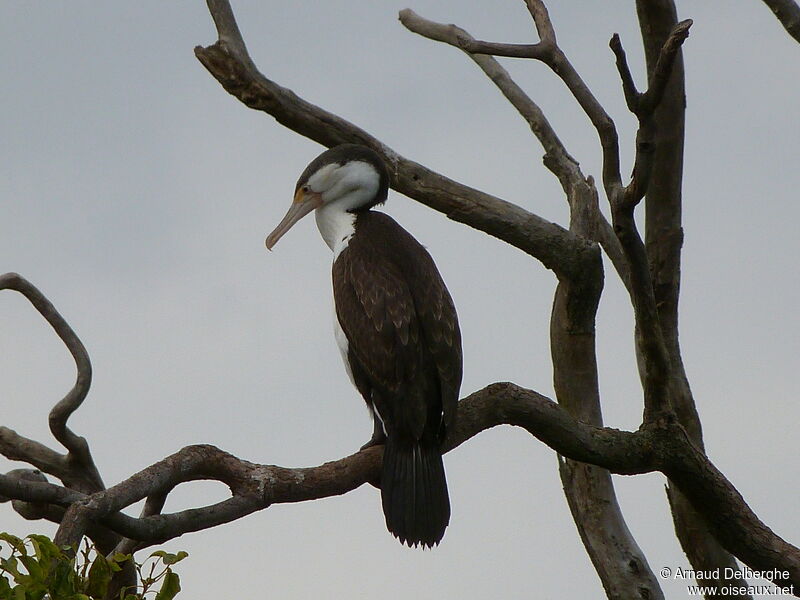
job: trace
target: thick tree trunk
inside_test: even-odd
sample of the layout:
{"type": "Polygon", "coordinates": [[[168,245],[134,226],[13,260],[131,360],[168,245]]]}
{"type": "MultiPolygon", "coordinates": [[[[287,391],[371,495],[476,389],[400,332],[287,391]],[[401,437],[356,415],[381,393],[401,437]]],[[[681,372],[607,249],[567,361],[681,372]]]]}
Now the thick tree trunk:
{"type": "MultiPolygon", "coordinates": [[[[670,399],[678,420],[698,447],[703,449],[702,428],[681,357],[678,332],[678,315],[681,251],[683,240],[682,217],[682,184],[686,104],[683,61],[680,53],[676,58],[663,98],[655,113],[655,147],[652,171],[646,197],[645,240],[659,321],[671,364],[670,399]]],[[[694,569],[706,572],[737,566],[735,560],[710,533],[705,523],[679,491],[671,484],[667,490],[677,536],[694,569]]],[[[637,9],[644,46],[648,73],[652,75],[662,46],[677,22],[677,12],[673,0],[637,0],[637,9]]],[[[740,587],[747,584],[739,579],[698,580],[701,585],[718,587],[733,585],[740,587]]],[[[746,595],[729,597],[750,598],[746,595]]]]}

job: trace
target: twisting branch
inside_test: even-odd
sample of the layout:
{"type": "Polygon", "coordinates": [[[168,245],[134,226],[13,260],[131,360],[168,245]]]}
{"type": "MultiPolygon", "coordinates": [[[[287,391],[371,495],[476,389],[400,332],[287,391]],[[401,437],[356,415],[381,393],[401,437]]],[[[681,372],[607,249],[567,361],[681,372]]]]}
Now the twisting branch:
{"type": "MultiPolygon", "coordinates": [[[[141,547],[228,522],[277,503],[307,501],[346,493],[379,476],[383,448],[372,447],[345,458],[315,467],[296,469],[250,463],[209,445],[187,447],[108,489],[89,495],[52,484],[0,474],[0,493],[2,497],[59,506],[67,509],[56,537],[57,543],[75,543],[95,525],[100,525],[126,537],[144,542],[141,547]],[[175,513],[134,518],[118,512],[145,497],[167,493],[181,483],[201,479],[218,480],[228,485],[233,497],[216,504],[175,513]]],[[[679,429],[628,432],[588,425],[573,418],[565,409],[539,393],[508,383],[495,383],[460,400],[455,425],[445,444],[449,450],[489,428],[503,424],[521,427],[564,456],[603,467],[621,475],[660,471],[668,475],[697,505],[720,538],[727,543],[754,569],[764,565],[790,571],[790,583],[800,584],[800,551],[774,534],[752,513],[736,490],[679,429]]]]}
{"type": "MultiPolygon", "coordinates": [[[[346,458],[312,468],[294,469],[249,463],[211,446],[190,446],[106,490],[88,496],[47,484],[31,484],[21,491],[11,479],[0,475],[0,491],[11,498],[24,492],[31,494],[33,499],[69,507],[56,536],[57,544],[74,545],[92,523],[99,523],[129,538],[148,543],[162,542],[188,532],[209,528],[241,517],[276,503],[305,501],[346,493],[379,476],[382,447],[372,447],[346,458]],[[148,496],[165,495],[181,483],[199,479],[212,479],[224,482],[231,489],[232,498],[210,506],[166,515],[145,516],[137,519],[119,513],[122,509],[148,496]]],[[[445,445],[450,450],[487,428],[504,423],[523,427],[547,443],[559,447],[563,454],[593,461],[609,461],[621,472],[637,473],[653,469],[652,457],[636,449],[635,434],[609,429],[594,428],[574,420],[558,405],[540,394],[509,384],[495,384],[460,401],[455,425],[445,445]]]]}
{"type": "Polygon", "coordinates": [[[544,164],[557,176],[566,191],[583,177],[576,160],[570,156],[563,144],[538,105],[514,82],[505,68],[489,54],[497,54],[488,48],[505,44],[490,44],[486,42],[478,42],[465,30],[453,24],[442,24],[423,18],[410,9],[405,9],[399,12],[399,20],[408,30],[429,39],[445,43],[463,50],[482,70],[498,88],[527,123],[545,150],[544,164]],[[484,49],[478,50],[476,44],[484,49]]]}
{"type": "Polygon", "coordinates": [[[678,50],[687,37],[692,20],[685,20],[676,25],[662,46],[647,92],[640,93],[636,90],[619,36],[615,34],[609,44],[615,54],[625,96],[629,108],[639,119],[634,167],[631,182],[623,188],[606,188],[611,207],[614,230],[626,254],[630,267],[630,290],[636,316],[637,346],[644,360],[642,375],[645,399],[644,423],[653,423],[671,413],[672,409],[669,393],[671,376],[671,363],[660,324],[647,254],[634,220],[634,210],[646,193],[653,165],[655,126],[655,112],[663,97],[678,50]]]}
{"type": "Polygon", "coordinates": [[[632,180],[625,188],[620,201],[626,210],[635,207],[645,195],[653,164],[655,126],[654,119],[656,109],[660,104],[665,92],[676,56],[682,44],[688,36],[693,20],[689,19],[677,24],[663,45],[650,80],[650,85],[645,93],[640,93],[636,90],[619,36],[615,33],[609,44],[616,57],[616,64],[621,77],[623,90],[628,108],[639,120],[636,149],[632,180]]]}
{"type": "MultiPolygon", "coordinates": [[[[509,383],[495,383],[461,400],[445,449],[452,449],[487,428],[507,424],[521,427],[566,458],[621,474],[663,472],[706,521],[714,536],[753,568],[788,570],[790,577],[778,581],[800,586],[800,552],[764,525],[669,412],[669,357],[661,335],[645,249],[632,218],[635,207],[643,198],[651,176],[654,113],[665,91],[672,67],[691,22],[678,23],[662,47],[646,93],[637,92],[618,37],[612,40],[629,108],[640,118],[634,174],[628,186],[621,186],[617,133],[613,123],[556,44],[555,33],[542,1],[525,0],[541,38],[537,45],[511,45],[477,41],[459,28],[426,22],[409,11],[403,11],[412,26],[429,28],[445,42],[465,50],[515,106],[545,147],[545,164],[559,177],[572,206],[569,232],[517,206],[454,182],[402,157],[356,126],[304,101],[259,74],[249,56],[227,0],[207,0],[220,36],[215,46],[195,49],[198,58],[227,90],[249,106],[271,113],[283,124],[326,145],[356,140],[378,150],[392,167],[392,187],[454,219],[490,233],[539,259],[560,276],[550,335],[584,339],[562,344],[575,356],[554,356],[557,395],[563,404],[509,383]],[[599,262],[595,246],[587,241],[598,238],[624,256],[637,319],[640,351],[644,358],[645,426],[633,433],[600,426],[599,415],[575,411],[583,396],[596,393],[593,335],[597,282],[576,291],[589,265],[599,262]],[[540,111],[487,52],[541,59],[563,80],[597,129],[603,150],[603,182],[612,208],[614,237],[607,222],[590,220],[597,198],[592,179],[584,177],[540,111]],[[566,365],[589,368],[574,381],[558,370],[566,365]],[[576,302],[587,320],[573,329],[576,302]]],[[[27,469],[0,476],[0,502],[11,501],[23,516],[61,521],[56,543],[73,544],[85,535],[104,536],[106,546],[132,550],[228,522],[277,503],[306,501],[345,493],[377,478],[382,458],[380,446],[316,467],[296,469],[246,462],[212,446],[189,446],[110,488],[104,490],[85,441],[67,428],[67,420],[87,395],[92,375],[87,352],[76,335],[40,292],[17,274],[0,276],[0,288],[21,291],[44,316],[71,351],[79,373],[74,389],[51,411],[51,430],[68,451],[66,456],[0,427],[0,453],[23,460],[59,477],[65,486],[49,483],[41,473],[27,469]],[[219,480],[227,485],[232,497],[208,506],[161,515],[166,497],[179,484],[200,479],[219,480]],[[120,511],[146,497],[145,507],[138,519],[120,511]]]]}
{"type": "MultiPolygon", "coordinates": [[[[405,27],[416,34],[460,48],[477,64],[525,119],[545,149],[544,164],[558,177],[570,205],[570,231],[584,238],[602,242],[622,274],[627,268],[618,240],[613,234],[600,237],[612,229],[598,209],[597,194],[592,177],[584,177],[577,163],[569,156],[537,105],[516,84],[490,53],[549,61],[557,50],[555,35],[543,3],[527,2],[542,42],[528,46],[477,42],[465,31],[455,25],[438,23],[425,19],[408,9],[400,12],[400,20],[405,27]]],[[[664,598],[656,579],[628,528],[619,508],[610,474],[607,470],[582,462],[565,459],[559,461],[559,469],[568,503],[580,535],[609,597],[623,597],[633,588],[654,599],[664,598]]],[[[557,286],[551,320],[551,350],[556,394],[559,402],[575,418],[595,426],[602,426],[595,344],[595,325],[597,302],[602,286],[599,264],[593,279],[579,281],[562,279],[557,286]]]]}
{"type": "Polygon", "coordinates": [[[251,108],[269,113],[279,122],[305,136],[327,146],[348,142],[360,143],[369,146],[381,155],[389,166],[391,187],[399,192],[445,214],[450,218],[490,234],[533,256],[560,276],[575,277],[584,270],[586,260],[593,260],[594,250],[590,244],[561,227],[518,206],[451,180],[399,155],[377,139],[351,123],[308,102],[263,76],[253,65],[226,0],[208,1],[221,39],[211,46],[194,48],[196,56],[225,89],[251,108]]]}
{"type": "Polygon", "coordinates": [[[772,11],[791,37],[800,43],[800,7],[795,0],[762,0],[772,11]]]}
{"type": "Polygon", "coordinates": [[[552,52],[540,59],[563,81],[596,129],[601,145],[603,156],[602,180],[606,190],[615,189],[621,185],[619,146],[617,131],[613,121],[585,83],[566,56],[556,43],[554,30],[544,3],[540,0],[525,0],[542,40],[552,45],[552,52]]]}
{"type": "MultiPolygon", "coordinates": [[[[77,435],[67,426],[67,422],[72,413],[82,404],[90,388],[92,372],[89,356],[82,342],[52,304],[36,287],[16,273],[8,273],[0,276],[0,290],[7,289],[14,290],[24,295],[51,326],[70,352],[75,362],[77,370],[76,383],[64,398],[51,410],[49,418],[50,429],[54,436],[68,451],[66,457],[55,458],[59,456],[41,445],[31,442],[27,444],[28,451],[36,453],[42,460],[36,461],[49,472],[48,467],[58,471],[57,476],[65,476],[72,486],[87,491],[97,491],[104,487],[99,473],[92,458],[86,439],[77,435]]],[[[17,434],[4,428],[0,433],[0,437],[7,439],[17,434]]]]}
{"type": "Polygon", "coordinates": [[[663,97],[676,55],[689,33],[689,29],[693,23],[690,18],[677,24],[665,42],[651,77],[649,87],[646,93],[642,94],[637,91],[628,65],[625,53],[618,34],[614,34],[609,44],[616,57],[616,63],[621,78],[627,105],[630,111],[638,117],[642,118],[651,117],[663,97]]]}
{"type": "Polygon", "coordinates": [[[24,462],[33,466],[66,482],[75,476],[73,467],[67,463],[65,455],[55,451],[41,443],[24,437],[7,427],[0,425],[0,454],[11,460],[24,462]]]}
{"type": "MultiPolygon", "coordinates": [[[[382,448],[373,447],[346,458],[317,467],[298,469],[248,463],[211,446],[190,446],[106,490],[89,493],[48,483],[41,474],[27,470],[0,476],[0,501],[15,501],[25,515],[62,521],[54,540],[60,544],[76,544],[85,534],[104,541],[105,547],[113,547],[120,535],[141,542],[137,548],[228,522],[276,503],[306,501],[345,493],[379,476],[382,448]],[[161,508],[161,499],[182,482],[209,478],[227,484],[233,497],[215,504],[168,514],[147,514],[137,519],[119,511],[144,498],[151,497],[149,513],[161,508]]],[[[564,456],[624,475],[660,471],[666,474],[707,520],[714,533],[727,547],[754,568],[769,566],[787,570],[791,576],[790,582],[800,586],[800,552],[761,523],[732,485],[690,441],[681,428],[674,426],[628,432],[593,426],[572,417],[566,409],[542,395],[508,383],[495,383],[461,400],[453,427],[444,445],[451,450],[485,429],[505,423],[521,427],[564,456]]],[[[18,285],[22,278],[17,276],[0,278],[3,285],[18,285]]]]}
{"type": "MultiPolygon", "coordinates": [[[[681,356],[678,326],[678,305],[680,286],[681,249],[683,240],[682,219],[682,180],[685,130],[685,89],[682,59],[678,52],[663,97],[654,116],[655,128],[652,171],[648,176],[645,216],[645,243],[659,323],[670,359],[671,372],[669,381],[671,406],[677,418],[697,448],[703,450],[702,429],[681,356]]],[[[736,567],[736,561],[717,541],[704,520],[677,487],[670,484],[667,491],[677,536],[694,569],[709,574],[724,572],[725,568],[736,567]]],[[[677,9],[673,0],[637,0],[636,6],[648,73],[654,73],[665,45],[678,23],[677,9]]],[[[730,580],[720,577],[703,577],[698,580],[699,584],[715,588],[718,594],[724,594],[723,588],[730,585],[745,585],[744,580],[730,580]]]]}

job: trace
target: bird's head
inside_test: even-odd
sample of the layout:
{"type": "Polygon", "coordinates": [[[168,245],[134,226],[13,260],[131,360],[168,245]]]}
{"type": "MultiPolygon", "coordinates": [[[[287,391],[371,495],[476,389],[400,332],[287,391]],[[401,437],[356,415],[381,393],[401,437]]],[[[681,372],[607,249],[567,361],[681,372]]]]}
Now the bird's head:
{"type": "Polygon", "coordinates": [[[356,212],[369,209],[386,201],[388,190],[388,173],[382,160],[376,152],[364,146],[353,144],[344,144],[325,151],[311,162],[302,173],[296,185],[293,202],[282,221],[266,238],[266,246],[270,250],[284,234],[298,221],[313,210],[328,206],[335,207],[344,212],[356,212]]]}

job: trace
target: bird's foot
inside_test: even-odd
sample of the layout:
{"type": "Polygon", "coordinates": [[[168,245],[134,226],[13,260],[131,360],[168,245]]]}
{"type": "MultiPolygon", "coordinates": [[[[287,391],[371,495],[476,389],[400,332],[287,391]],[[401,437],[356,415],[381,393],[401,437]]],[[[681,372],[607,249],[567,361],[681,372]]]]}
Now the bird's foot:
{"type": "Polygon", "coordinates": [[[370,447],[378,445],[384,445],[386,441],[386,434],[382,431],[375,431],[371,438],[368,442],[361,446],[360,450],[364,450],[370,447]]]}
{"type": "MultiPolygon", "coordinates": [[[[359,449],[364,450],[371,447],[380,445],[384,445],[386,441],[386,435],[383,431],[376,428],[371,439],[359,449]]],[[[369,483],[374,487],[381,490],[380,477],[375,480],[369,480],[369,483]]]]}

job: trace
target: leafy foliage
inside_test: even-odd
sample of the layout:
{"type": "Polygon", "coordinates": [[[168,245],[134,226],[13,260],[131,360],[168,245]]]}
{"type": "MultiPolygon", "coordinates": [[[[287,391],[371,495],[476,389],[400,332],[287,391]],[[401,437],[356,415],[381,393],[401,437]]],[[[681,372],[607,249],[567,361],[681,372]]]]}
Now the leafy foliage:
{"type": "Polygon", "coordinates": [[[139,583],[139,587],[122,589],[116,598],[120,600],[172,600],[181,589],[179,575],[172,570],[172,566],[186,557],[187,553],[182,551],[174,554],[161,550],[153,552],[143,563],[136,562],[132,555],[118,553],[110,557],[100,554],[92,545],[85,545],[76,553],[68,552],[69,548],[60,548],[46,536],[32,534],[23,539],[8,533],[0,533],[0,600],[99,600],[105,597],[114,573],[121,571],[128,562],[135,568],[139,583]]]}

